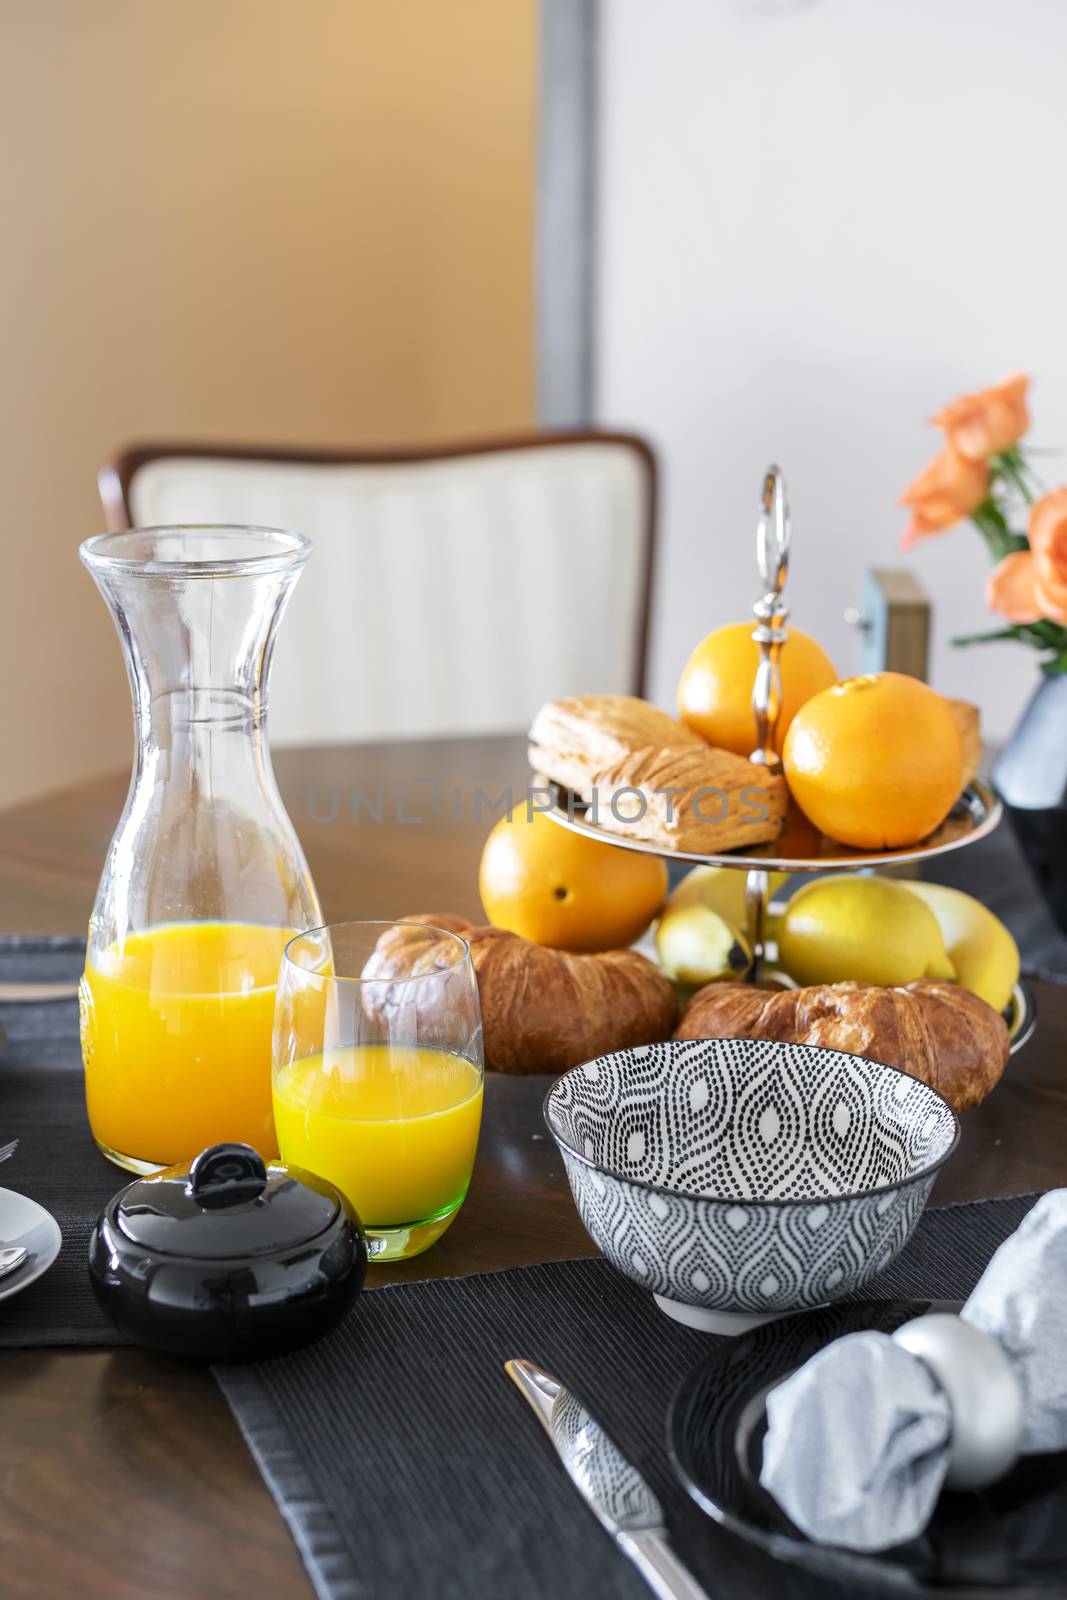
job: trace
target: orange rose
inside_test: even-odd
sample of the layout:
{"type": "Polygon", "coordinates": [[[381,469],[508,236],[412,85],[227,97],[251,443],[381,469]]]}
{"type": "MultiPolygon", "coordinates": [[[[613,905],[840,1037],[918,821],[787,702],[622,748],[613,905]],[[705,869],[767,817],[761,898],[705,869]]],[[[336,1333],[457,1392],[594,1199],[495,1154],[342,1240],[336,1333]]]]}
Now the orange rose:
{"type": "Polygon", "coordinates": [[[948,405],[931,420],[945,432],[948,444],[959,455],[972,461],[982,461],[991,454],[1003,451],[1015,444],[1028,429],[1027,391],[1030,379],[1025,375],[1017,374],[1002,384],[959,397],[948,405]]]}
{"type": "Polygon", "coordinates": [[[1041,619],[1041,612],[1037,604],[1035,593],[1034,559],[1031,551],[1018,551],[1005,556],[987,578],[985,596],[987,607],[1010,622],[1019,624],[1036,622],[1041,619]]]}
{"type": "Polygon", "coordinates": [[[1054,491],[1031,505],[1029,523],[1030,549],[1011,554],[1002,559],[987,581],[986,598],[988,607],[1013,623],[1029,623],[1044,619],[1067,626],[1067,486],[1054,491]]]}
{"type": "Polygon", "coordinates": [[[1043,616],[1056,623],[1067,625],[1067,487],[1060,487],[1032,504],[1030,511],[1028,531],[1034,566],[1036,601],[1043,616]]]}
{"type": "Polygon", "coordinates": [[[986,497],[988,486],[988,469],[984,460],[972,461],[959,454],[948,444],[907,488],[901,498],[901,503],[912,509],[912,516],[901,541],[901,549],[906,550],[924,538],[949,528],[974,511],[986,497]]]}

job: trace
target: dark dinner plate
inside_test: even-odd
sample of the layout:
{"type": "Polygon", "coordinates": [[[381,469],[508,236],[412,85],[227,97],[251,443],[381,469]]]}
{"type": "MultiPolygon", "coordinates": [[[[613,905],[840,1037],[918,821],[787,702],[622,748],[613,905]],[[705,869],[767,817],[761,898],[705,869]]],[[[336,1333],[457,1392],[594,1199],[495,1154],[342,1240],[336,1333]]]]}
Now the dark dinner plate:
{"type": "Polygon", "coordinates": [[[668,1418],[668,1444],[673,1464],[683,1484],[703,1510],[737,1534],[778,1558],[860,1589],[907,1596],[952,1596],[954,1600],[994,1600],[1006,1596],[1067,1596],[1067,1453],[1026,1458],[1000,1483],[981,1493],[944,1493],[923,1537],[879,1554],[863,1554],[812,1542],[798,1531],[759,1483],[768,1391],[827,1344],[847,1333],[873,1328],[888,1333],[929,1310],[948,1308],[928,1301],[895,1301],[840,1306],[784,1319],[721,1346],[686,1377],[674,1397],[668,1418]]]}

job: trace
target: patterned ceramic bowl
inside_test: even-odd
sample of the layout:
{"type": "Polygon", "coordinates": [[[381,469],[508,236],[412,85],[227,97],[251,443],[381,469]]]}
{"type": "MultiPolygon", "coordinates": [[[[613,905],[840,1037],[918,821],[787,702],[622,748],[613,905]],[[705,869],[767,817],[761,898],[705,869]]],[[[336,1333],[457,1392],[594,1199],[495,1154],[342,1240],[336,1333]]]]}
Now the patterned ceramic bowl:
{"type": "Polygon", "coordinates": [[[960,1137],[957,1116],[938,1092],[894,1068],[831,1049],[766,1041],[717,1039],[669,1042],[615,1052],[574,1068],[556,1081],[545,1100],[545,1120],[563,1155],[569,1182],[585,1227],[609,1260],[630,1279],[652,1290],[660,1308],[687,1324],[717,1332],[741,1332],[762,1321],[840,1298],[884,1268],[912,1234],[939,1170],[960,1137]]]}

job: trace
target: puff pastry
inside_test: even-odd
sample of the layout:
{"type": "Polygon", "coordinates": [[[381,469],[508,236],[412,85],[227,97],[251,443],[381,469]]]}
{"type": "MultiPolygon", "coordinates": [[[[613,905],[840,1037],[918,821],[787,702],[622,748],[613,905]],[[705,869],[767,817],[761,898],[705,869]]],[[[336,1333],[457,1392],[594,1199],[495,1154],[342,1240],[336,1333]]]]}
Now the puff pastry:
{"type": "Polygon", "coordinates": [[[947,703],[956,722],[960,735],[963,758],[963,789],[972,782],[978,771],[981,754],[980,713],[977,706],[962,700],[948,699],[947,703]]]}
{"type": "Polygon", "coordinates": [[[652,843],[659,848],[697,854],[715,854],[741,847],[753,847],[776,839],[782,831],[789,795],[782,777],[731,752],[710,747],[701,741],[697,746],[649,747],[634,751],[594,777],[590,818],[605,830],[652,843]]]}
{"type": "Polygon", "coordinates": [[[634,752],[648,747],[683,746],[706,749],[704,742],[675,718],[644,700],[624,695],[587,695],[560,699],[545,704],[535,717],[529,733],[529,759],[535,771],[589,801],[594,778],[634,752]]]}

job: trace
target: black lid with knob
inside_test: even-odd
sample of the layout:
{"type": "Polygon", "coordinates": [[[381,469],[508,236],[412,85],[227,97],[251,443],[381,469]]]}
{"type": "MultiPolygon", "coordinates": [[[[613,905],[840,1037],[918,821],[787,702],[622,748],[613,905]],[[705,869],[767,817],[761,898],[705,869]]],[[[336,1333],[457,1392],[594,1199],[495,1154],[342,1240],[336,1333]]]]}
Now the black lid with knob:
{"type": "Polygon", "coordinates": [[[342,1204],[336,1189],[307,1174],[292,1175],[286,1167],[266,1164],[250,1146],[235,1143],[215,1145],[201,1152],[188,1167],[176,1167],[131,1184],[120,1194],[114,1216],[124,1237],[158,1254],[210,1260],[270,1254],[315,1240],[338,1219],[342,1204]]]}
{"type": "Polygon", "coordinates": [[[363,1280],[368,1255],[357,1215],[332,1184],[304,1172],[265,1162],[253,1148],[242,1144],[219,1144],[203,1151],[191,1162],[129,1183],[105,1208],[90,1239],[90,1278],[100,1305],[119,1329],[137,1342],[195,1358],[214,1360],[260,1359],[309,1341],[333,1325],[352,1303],[363,1280]]]}

